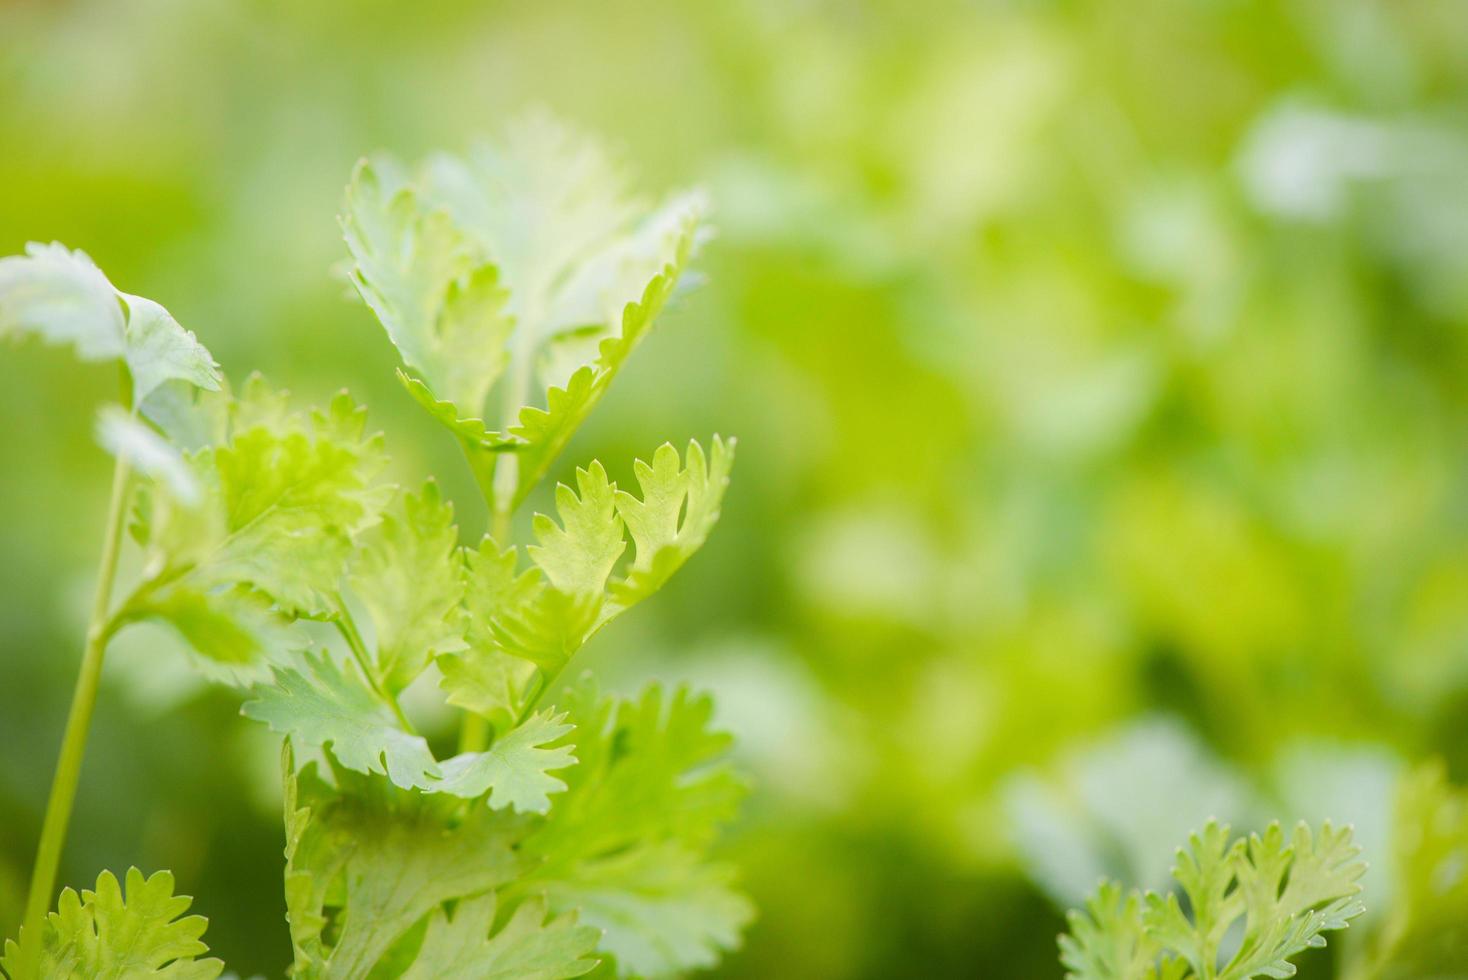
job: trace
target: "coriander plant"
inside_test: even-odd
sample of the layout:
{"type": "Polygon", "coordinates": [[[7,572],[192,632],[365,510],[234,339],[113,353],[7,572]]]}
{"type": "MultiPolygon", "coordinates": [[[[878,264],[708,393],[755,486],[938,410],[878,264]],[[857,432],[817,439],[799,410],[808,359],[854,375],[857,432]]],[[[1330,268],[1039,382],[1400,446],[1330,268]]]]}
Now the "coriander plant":
{"type": "Polygon", "coordinates": [[[157,303],[118,291],[85,254],[52,243],[0,261],[0,332],[71,345],[80,358],[121,364],[121,401],[100,412],[97,437],[116,458],[95,597],[20,936],[6,943],[0,967],[12,980],[59,976],[209,978],[222,973],[169,873],[102,873],[93,890],[54,890],[105,650],[117,632],[144,620],[171,626],[209,677],[242,691],[243,714],[284,735],[284,890],[296,978],[666,976],[712,965],[737,943],[753,909],[709,851],[745,790],[723,759],[730,739],[712,728],[709,698],[653,685],[631,699],[603,695],[589,675],[567,681],[569,661],[594,633],[655,592],[700,548],[717,521],[733,458],[732,439],[663,447],[633,465],[637,486],[620,488],[594,460],[554,491],[554,514],[534,514],[522,554],[511,523],[674,293],[705,232],[702,198],[686,193],[652,206],[632,193],[625,173],[597,143],[545,117],[530,117],[464,159],[439,155],[413,170],[385,157],[360,164],[350,181],[342,220],[354,285],[401,355],[400,381],[462,449],[490,515],[491,534],[467,547],[435,482],[404,489],[382,482],[386,448],[349,395],[306,410],[256,376],[232,390],[205,348],[157,303]],[[401,696],[412,685],[435,687],[456,728],[457,752],[435,752],[401,696]],[[137,577],[118,582],[119,553],[138,549],[137,577]]]}

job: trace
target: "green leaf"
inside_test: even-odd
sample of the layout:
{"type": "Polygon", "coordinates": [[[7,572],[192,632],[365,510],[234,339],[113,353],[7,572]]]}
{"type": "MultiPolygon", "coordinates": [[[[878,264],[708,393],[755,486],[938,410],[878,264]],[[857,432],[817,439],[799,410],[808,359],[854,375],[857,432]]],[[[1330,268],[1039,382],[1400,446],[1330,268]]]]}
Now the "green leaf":
{"type": "Polygon", "coordinates": [[[1229,828],[1213,822],[1191,837],[1189,849],[1179,850],[1174,875],[1188,899],[1188,913],[1174,894],[1122,897],[1118,886],[1105,882],[1088,904],[1089,914],[1071,913],[1072,934],[1061,939],[1061,958],[1075,980],[1128,980],[1151,977],[1244,980],[1254,977],[1286,978],[1296,974],[1291,958],[1307,949],[1325,945],[1324,932],[1344,928],[1364,910],[1357,897],[1363,868],[1349,830],[1324,825],[1318,837],[1302,822],[1288,841],[1277,823],[1263,834],[1230,842],[1229,828]],[[1242,920],[1242,937],[1236,951],[1220,965],[1224,939],[1242,920]]]}
{"type": "Polygon", "coordinates": [[[451,406],[458,418],[479,419],[491,387],[509,358],[505,346],[513,325],[495,267],[485,261],[445,213],[424,208],[396,165],[385,159],[359,164],[348,187],[342,225],[353,261],[352,282],[377,316],[407,366],[421,375],[423,389],[451,406]]]}
{"type": "Polygon", "coordinates": [[[396,788],[389,783],[335,767],[331,786],[316,774],[314,763],[294,774],[289,746],[286,751],[287,907],[295,955],[293,977],[356,980],[367,977],[409,931],[421,926],[445,902],[483,894],[517,879],[526,863],[515,847],[523,833],[523,819],[484,807],[468,808],[453,797],[416,793],[396,788]]]}
{"type": "Polygon", "coordinates": [[[731,871],[703,858],[721,826],[733,817],[745,787],[720,760],[729,745],[729,736],[710,729],[711,701],[680,688],[669,697],[655,684],[634,702],[600,697],[588,679],[569,691],[562,704],[577,729],[578,764],[564,773],[567,790],[554,798],[548,821],[523,843],[523,852],[542,861],[527,878],[526,888],[543,888],[557,911],[579,910],[584,921],[607,930],[601,949],[616,956],[622,967],[637,974],[655,976],[711,965],[720,949],[733,949],[753,912],[747,900],[733,888],[731,871]]]}
{"type": "MultiPolygon", "coordinates": [[[[127,871],[125,891],[111,872],[101,872],[95,891],[85,890],[79,895],[69,887],[61,893],[57,911],[47,914],[41,939],[40,978],[85,977],[89,980],[137,980],[156,977],[165,980],[212,980],[223,972],[223,963],[216,958],[200,959],[209,949],[201,940],[208,921],[199,915],[184,915],[192,903],[188,897],[174,895],[174,876],[163,870],[146,879],[137,868],[127,871]]],[[[23,980],[15,973],[19,946],[8,940],[0,966],[15,980],[23,980]]],[[[21,944],[31,941],[22,933],[21,944]]]]}
{"type": "Polygon", "coordinates": [[[186,506],[196,506],[203,496],[199,480],[179,450],[141,419],[116,405],[106,405],[99,412],[96,431],[98,442],[114,456],[127,461],[134,471],[163,482],[173,497],[186,506]]]}
{"type": "Polygon", "coordinates": [[[1141,898],[1137,893],[1125,894],[1119,884],[1107,881],[1102,883],[1087,903],[1085,913],[1073,910],[1066,915],[1071,934],[1060,936],[1061,962],[1067,969],[1067,980],[1161,980],[1183,976],[1186,971],[1186,962],[1169,958],[1159,967],[1160,945],[1144,930],[1141,898]]]}
{"type": "Polygon", "coordinates": [[[600,935],[594,927],[578,925],[574,914],[548,918],[544,899],[535,896],[522,901],[504,925],[490,935],[497,911],[496,896],[490,894],[460,902],[451,919],[441,908],[431,916],[421,949],[412,966],[403,975],[404,980],[560,980],[583,975],[595,967],[597,961],[590,957],[600,935]]]}
{"type": "Polygon", "coordinates": [[[556,486],[556,502],[560,525],[544,514],[536,514],[531,526],[539,544],[527,548],[528,557],[543,571],[553,587],[564,593],[601,596],[613,567],[625,548],[622,518],[618,517],[614,495],[615,491],[600,463],[594,461],[587,469],[578,469],[576,475],[579,494],[563,484],[556,486]]]}
{"type": "Polygon", "coordinates": [[[125,358],[132,378],[134,403],[138,405],[160,386],[169,381],[180,381],[204,390],[220,390],[221,377],[212,356],[191,331],[186,330],[160,304],[142,297],[119,293],[119,297],[128,309],[125,358]]]}
{"type": "Polygon", "coordinates": [[[546,813],[551,806],[549,794],[563,791],[567,784],[548,773],[573,765],[577,761],[569,744],[547,747],[561,739],[573,729],[572,725],[563,723],[565,716],[538,711],[516,727],[497,737],[486,751],[457,755],[441,764],[443,781],[434,786],[433,790],[475,800],[488,794],[487,804],[494,809],[509,807],[523,812],[546,813]]]}
{"type": "Polygon", "coordinates": [[[394,694],[412,682],[435,655],[463,649],[464,626],[459,612],[464,585],[457,554],[458,537],[451,504],[443,500],[436,484],[428,482],[419,494],[404,494],[382,516],[381,521],[362,535],[348,575],[351,589],[367,610],[375,630],[375,665],[378,682],[394,694]]]}
{"type": "Polygon", "coordinates": [[[656,210],[631,194],[625,174],[598,142],[545,116],[530,116],[510,124],[503,141],[478,147],[469,159],[435,156],[414,176],[388,158],[359,165],[349,186],[343,223],[357,288],[384,326],[409,371],[399,374],[413,397],[463,441],[482,487],[498,513],[512,510],[543,476],[662,309],[699,241],[704,201],[698,194],[678,195],[656,210]],[[483,423],[486,394],[500,380],[500,432],[483,423]]]}
{"type": "Polygon", "coordinates": [[[41,244],[27,243],[25,255],[0,258],[0,338],[32,333],[51,344],[70,344],[82,360],[100,361],[120,358],[124,355],[126,319],[115,291],[106,277],[83,251],[71,251],[59,243],[41,244]]]}
{"type": "Polygon", "coordinates": [[[666,443],[655,452],[651,466],[638,459],[633,466],[643,495],[641,499],[619,489],[616,494],[616,506],[635,543],[635,559],[625,578],[611,587],[616,609],[624,609],[654,593],[701,547],[719,519],[722,500],[729,481],[736,441],[713,437],[711,457],[706,460],[701,445],[691,440],[686,451],[686,464],[681,466],[676,449],[666,443]]]}
{"type": "Polygon", "coordinates": [[[435,785],[441,771],[423,737],[404,731],[388,706],[352,668],[344,669],[327,654],[307,654],[302,668],[274,668],[274,684],[258,685],[251,690],[254,699],[243,704],[243,713],[307,745],[329,747],[333,758],[347,769],[366,774],[385,773],[394,784],[406,788],[428,788],[435,785]]]}
{"type": "Polygon", "coordinates": [[[514,468],[513,493],[509,496],[510,506],[517,506],[539,482],[581,424],[606,393],[613,379],[649,330],[673,292],[696,244],[699,213],[691,210],[670,242],[664,263],[635,301],[627,303],[619,318],[618,329],[599,342],[592,357],[569,373],[564,382],[548,387],[544,409],[530,404],[520,410],[516,421],[500,433],[491,433],[489,445],[502,453],[513,452],[514,468]]]}
{"type": "Polygon", "coordinates": [[[580,864],[574,876],[547,882],[546,895],[553,909],[575,909],[584,922],[603,931],[599,949],[613,956],[624,972],[643,977],[671,976],[716,965],[722,952],[738,948],[743,929],[754,919],[750,901],[732,888],[734,873],[727,865],[703,863],[696,854],[671,843],[640,847],[580,864]]]}
{"type": "MultiPolygon", "coordinates": [[[[293,412],[286,397],[252,377],[240,397],[232,401],[220,440],[185,457],[203,498],[192,506],[163,486],[154,487],[139,507],[133,533],[146,550],[142,583],[116,614],[118,623],[150,617],[169,621],[169,611],[221,604],[220,616],[228,616],[234,604],[222,600],[240,588],[268,598],[284,617],[326,617],[337,612],[336,596],[357,534],[377,520],[387,492],[373,481],[384,464],[380,436],[364,436],[365,414],[345,393],[336,397],[326,411],[293,412]]],[[[216,647],[195,645],[202,656],[219,658],[216,647]]],[[[192,633],[183,622],[173,623],[187,637],[192,633]]]]}
{"type": "Polygon", "coordinates": [[[68,251],[59,243],[44,244],[28,243],[25,255],[0,258],[0,337],[32,333],[53,344],[70,344],[83,360],[125,359],[132,381],[134,407],[165,381],[178,380],[212,391],[220,387],[218,368],[208,350],[157,302],[117,291],[84,251],[68,251]]]}
{"type": "Polygon", "coordinates": [[[197,656],[196,666],[213,680],[235,686],[246,686],[268,677],[268,665],[293,641],[288,631],[288,621],[276,611],[270,599],[244,586],[204,591],[183,584],[139,594],[126,608],[126,615],[115,618],[114,629],[129,621],[152,620],[171,627],[197,656]]]}

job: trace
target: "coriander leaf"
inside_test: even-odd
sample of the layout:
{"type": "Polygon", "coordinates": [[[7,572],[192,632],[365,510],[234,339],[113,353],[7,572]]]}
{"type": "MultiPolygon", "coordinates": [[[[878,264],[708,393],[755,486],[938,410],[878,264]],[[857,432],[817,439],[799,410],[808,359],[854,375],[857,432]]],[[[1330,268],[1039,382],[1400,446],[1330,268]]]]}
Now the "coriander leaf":
{"type": "MultiPolygon", "coordinates": [[[[336,595],[352,551],[353,537],[377,519],[385,493],[373,480],[384,463],[379,436],[364,436],[365,414],[343,393],[326,410],[305,414],[292,410],[287,398],[253,377],[230,406],[216,441],[184,457],[202,491],[202,501],[190,507],[163,486],[151,487],[139,506],[132,532],[144,548],[143,581],[115,616],[119,623],[145,618],[168,620],[168,610],[220,603],[219,617],[231,616],[234,604],[223,600],[240,587],[269,599],[283,617],[328,616],[336,612],[336,595]]],[[[212,645],[195,646],[203,657],[221,659],[212,645]]]]}
{"type": "Polygon", "coordinates": [[[196,506],[202,494],[198,479],[179,451],[147,424],[117,405],[103,406],[99,413],[96,431],[98,442],[114,456],[126,460],[135,471],[162,481],[174,498],[186,506],[196,506]]]}
{"type": "Polygon", "coordinates": [[[1088,914],[1070,914],[1071,934],[1060,939],[1061,957],[1075,980],[1150,980],[1153,976],[1179,980],[1247,980],[1254,977],[1287,978],[1296,973],[1290,958],[1304,950],[1326,944],[1322,932],[1345,928],[1361,911],[1358,880],[1364,869],[1348,830],[1324,825],[1317,838],[1302,822],[1288,841],[1277,823],[1262,835],[1231,841],[1228,828],[1213,822],[1191,836],[1189,849],[1179,849],[1174,875],[1188,898],[1188,913],[1175,895],[1131,894],[1124,899],[1117,885],[1105,882],[1088,903],[1088,914]],[[1241,924],[1239,947],[1221,963],[1225,935],[1241,924]]]}
{"type": "Polygon", "coordinates": [[[386,782],[333,767],[333,786],[317,775],[314,763],[295,773],[290,748],[286,747],[287,908],[295,954],[294,976],[314,980],[359,980],[369,975],[402,937],[447,901],[481,895],[514,880],[523,873],[524,860],[514,848],[523,833],[523,819],[482,807],[464,808],[456,798],[403,791],[386,782]]]}
{"type": "Polygon", "coordinates": [[[598,142],[545,116],[531,116],[512,123],[502,141],[477,147],[468,159],[438,155],[413,175],[387,158],[358,166],[348,190],[344,227],[358,290],[382,322],[409,371],[399,374],[412,396],[461,439],[485,494],[499,513],[511,511],[541,478],[653,322],[702,238],[703,197],[681,194],[655,210],[630,193],[624,172],[598,142]],[[501,428],[493,432],[483,421],[485,396],[498,380],[501,428]],[[536,381],[547,395],[535,397],[536,381]]]}
{"type": "Polygon", "coordinates": [[[719,828],[733,816],[745,787],[720,760],[730,743],[727,735],[710,730],[711,702],[681,689],[668,696],[654,684],[636,702],[602,698],[588,679],[568,691],[562,705],[577,728],[578,764],[564,773],[567,790],[554,798],[548,819],[523,843],[522,851],[539,862],[519,887],[544,890],[557,911],[580,910],[584,921],[608,931],[600,948],[616,956],[624,969],[654,977],[710,964],[719,949],[731,949],[753,913],[746,898],[733,889],[729,870],[703,859],[719,828]]]}
{"type": "Polygon", "coordinates": [[[154,590],[136,596],[114,620],[114,630],[132,621],[152,620],[171,626],[197,656],[196,666],[211,679],[233,686],[246,686],[266,676],[265,665],[293,641],[287,620],[276,611],[270,599],[241,585],[206,592],[181,583],[166,589],[154,590]]]}
{"type": "Polygon", "coordinates": [[[490,935],[496,917],[497,901],[493,893],[460,902],[451,919],[441,908],[431,915],[419,954],[402,978],[406,980],[557,980],[584,975],[596,966],[596,960],[590,957],[600,935],[595,928],[577,924],[575,915],[563,915],[548,919],[544,898],[534,897],[523,900],[503,926],[490,935]]]}
{"type": "MultiPolygon", "coordinates": [[[[41,938],[40,977],[86,977],[90,980],[138,980],[145,977],[166,980],[212,980],[224,970],[219,959],[199,959],[209,949],[201,940],[208,921],[200,915],[184,916],[192,899],[174,895],[174,876],[163,870],[147,878],[133,867],[126,874],[125,894],[112,872],[101,872],[95,890],[84,890],[80,896],[71,888],[62,890],[57,911],[47,914],[41,938]]],[[[7,940],[2,968],[14,979],[19,945],[7,940]]],[[[20,943],[28,943],[31,938],[22,934],[20,943]]]]}
{"type": "Polygon", "coordinates": [[[375,669],[381,686],[395,693],[412,682],[435,655],[464,648],[464,630],[459,611],[464,586],[457,555],[458,532],[453,522],[453,506],[443,500],[436,484],[429,481],[419,494],[401,494],[395,505],[383,513],[380,522],[362,535],[347,578],[354,593],[367,609],[375,630],[375,669]]]}
{"type": "Polygon", "coordinates": [[[564,791],[566,784],[548,772],[572,766],[577,761],[569,744],[546,748],[570,732],[574,726],[563,723],[564,716],[539,711],[516,727],[497,737],[486,751],[457,755],[442,764],[442,781],[431,788],[436,791],[476,800],[488,793],[487,804],[496,809],[510,807],[523,812],[547,813],[551,805],[549,794],[564,791]]]}
{"type": "Polygon", "coordinates": [[[516,573],[517,555],[515,548],[501,550],[491,537],[485,537],[478,549],[466,551],[463,572],[467,648],[461,652],[443,655],[436,659],[443,676],[440,684],[450,704],[472,710],[490,719],[501,732],[513,726],[520,713],[523,697],[536,670],[533,663],[505,652],[496,637],[493,620],[505,610],[526,603],[539,587],[540,575],[534,570],[516,573]]]}
{"type": "Polygon", "coordinates": [[[553,587],[565,593],[601,596],[613,567],[625,548],[622,519],[617,514],[614,489],[600,463],[594,461],[588,468],[576,470],[579,494],[562,483],[556,490],[556,505],[561,521],[560,525],[544,514],[535,515],[532,527],[539,544],[527,547],[527,555],[542,570],[553,587]]]}
{"type": "Polygon", "coordinates": [[[203,390],[220,390],[221,377],[212,356],[191,331],[185,330],[160,303],[141,297],[119,292],[118,296],[128,309],[125,358],[132,378],[134,403],[138,405],[163,383],[170,381],[181,381],[203,390]]]}
{"type": "Polygon", "coordinates": [[[28,242],[24,255],[0,258],[0,337],[34,333],[50,344],[71,344],[83,360],[99,361],[121,358],[125,351],[125,317],[113,286],[89,257],[80,250],[72,251],[57,242],[47,244],[28,242]]]}
{"type": "Polygon", "coordinates": [[[1186,970],[1186,962],[1169,958],[1158,971],[1160,948],[1156,940],[1146,933],[1143,926],[1141,898],[1136,893],[1124,894],[1121,885],[1108,881],[1101,884],[1093,896],[1087,900],[1085,913],[1073,910],[1066,915],[1071,934],[1060,936],[1061,962],[1067,969],[1067,980],[1161,980],[1183,976],[1186,970]]]}
{"type": "Polygon", "coordinates": [[[504,464],[505,453],[513,453],[513,493],[508,495],[511,507],[519,504],[540,480],[587,416],[609,389],[611,382],[648,331],[672,293],[697,241],[698,214],[689,214],[670,246],[663,265],[635,300],[628,303],[620,315],[617,329],[599,342],[591,359],[570,372],[563,383],[551,385],[547,390],[544,409],[527,404],[503,433],[491,434],[488,447],[501,454],[495,469],[504,464]]]}
{"type": "Polygon", "coordinates": [[[657,450],[650,465],[638,459],[633,467],[642,491],[642,499],[619,489],[616,494],[616,507],[635,543],[635,559],[625,578],[611,587],[617,608],[625,608],[656,592],[703,544],[720,516],[720,508],[732,465],[735,441],[714,437],[710,459],[706,460],[701,445],[691,440],[686,451],[686,465],[681,466],[676,449],[667,443],[657,450]]]}
{"type": "Polygon", "coordinates": [[[671,976],[717,964],[721,952],[739,947],[741,932],[753,918],[753,908],[749,900],[732,888],[733,870],[726,865],[705,863],[695,854],[672,843],[645,846],[582,863],[574,876],[546,882],[546,896],[553,909],[574,909],[584,922],[603,931],[599,949],[612,955],[626,972],[645,977],[671,976]]]}
{"type": "Polygon", "coordinates": [[[204,389],[217,390],[221,381],[218,368],[209,352],[157,302],[117,291],[86,254],[53,244],[28,243],[25,255],[0,258],[0,337],[32,332],[50,343],[72,345],[83,360],[125,359],[131,377],[135,408],[164,381],[181,380],[204,389]]]}
{"type": "Polygon", "coordinates": [[[348,769],[365,774],[385,773],[394,784],[406,788],[429,788],[441,772],[424,738],[403,730],[390,709],[352,668],[345,669],[326,654],[305,654],[302,668],[274,668],[274,684],[254,686],[251,691],[254,699],[243,704],[242,713],[308,745],[330,748],[331,756],[348,769]]]}
{"type": "Polygon", "coordinates": [[[446,213],[424,208],[397,165],[384,159],[359,164],[348,187],[342,226],[353,261],[352,282],[383,325],[406,365],[423,376],[421,380],[406,378],[430,393],[432,402],[442,398],[458,418],[479,419],[487,394],[509,357],[505,345],[513,325],[495,267],[483,260],[446,213]]]}

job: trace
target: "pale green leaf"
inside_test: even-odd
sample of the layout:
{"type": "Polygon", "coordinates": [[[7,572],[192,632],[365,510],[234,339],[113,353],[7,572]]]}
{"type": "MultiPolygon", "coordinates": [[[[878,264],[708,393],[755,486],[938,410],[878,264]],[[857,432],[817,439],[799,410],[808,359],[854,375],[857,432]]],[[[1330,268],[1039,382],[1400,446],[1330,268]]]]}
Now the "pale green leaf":
{"type": "Polygon", "coordinates": [[[59,243],[44,244],[29,242],[24,255],[0,258],[0,338],[33,334],[52,344],[70,344],[81,359],[97,361],[121,358],[125,351],[125,319],[123,309],[110,282],[83,251],[71,251],[59,243]]]}
{"type": "Polygon", "coordinates": [[[313,763],[298,774],[291,771],[291,753],[287,748],[287,845],[286,896],[295,960],[293,975],[301,980],[359,980],[369,975],[408,931],[423,924],[444,902],[483,894],[521,877],[526,863],[515,847],[524,831],[523,820],[486,807],[464,808],[456,798],[401,790],[384,781],[335,768],[331,786],[316,775],[313,763]]]}
{"type": "Polygon", "coordinates": [[[98,442],[115,457],[126,460],[133,470],[163,482],[173,497],[188,507],[197,505],[203,495],[198,478],[177,448],[144,422],[116,405],[107,405],[99,411],[96,431],[98,442]]]}
{"type": "Polygon", "coordinates": [[[551,805],[549,794],[563,791],[567,784],[549,773],[573,765],[576,761],[570,745],[554,745],[572,730],[573,726],[564,722],[564,715],[553,715],[549,712],[536,712],[519,725],[497,737],[487,750],[455,756],[442,763],[442,781],[431,787],[436,791],[476,800],[487,795],[487,805],[498,810],[507,807],[523,812],[546,813],[551,805]]]}
{"type": "Polygon", "coordinates": [[[549,918],[543,897],[526,898],[499,929],[490,934],[497,912],[496,896],[490,894],[460,902],[451,919],[442,909],[431,915],[419,954],[403,976],[404,980],[558,980],[580,976],[595,968],[596,960],[590,957],[600,935],[594,927],[578,925],[574,914],[549,918]]]}
{"type": "Polygon", "coordinates": [[[1154,978],[1245,980],[1255,977],[1286,978],[1296,974],[1292,958],[1308,949],[1325,945],[1324,932],[1345,928],[1363,909],[1357,897],[1363,868],[1349,831],[1325,824],[1317,837],[1302,822],[1288,840],[1277,823],[1261,835],[1231,841],[1227,827],[1212,822],[1190,838],[1188,849],[1179,849],[1174,874],[1187,898],[1186,911],[1176,895],[1122,895],[1118,887],[1106,882],[1088,903],[1088,914],[1071,913],[1071,934],[1060,939],[1062,959],[1074,980],[1148,980],[1154,978]],[[1239,929],[1241,937],[1224,960],[1225,938],[1239,929]]]}
{"type": "Polygon", "coordinates": [[[742,931],[753,919],[753,905],[733,887],[733,872],[728,866],[701,861],[697,855],[671,842],[640,847],[582,863],[573,877],[548,881],[545,892],[552,908],[575,910],[583,922],[603,931],[598,948],[614,957],[624,973],[646,977],[674,976],[715,965],[723,952],[738,948],[742,931]]]}
{"type": "Polygon", "coordinates": [[[669,696],[654,685],[633,702],[600,697],[589,680],[569,690],[561,703],[576,726],[577,765],[565,771],[566,791],[554,797],[547,822],[521,846],[524,852],[543,861],[527,878],[528,886],[545,889],[555,910],[579,910],[584,922],[608,930],[600,949],[616,956],[623,969],[643,975],[665,975],[712,964],[721,949],[733,949],[753,912],[747,900],[734,889],[729,869],[703,858],[720,827],[732,819],[745,788],[720,759],[730,743],[727,735],[710,729],[711,701],[680,689],[669,696]]]}
{"type": "Polygon", "coordinates": [[[587,468],[577,470],[577,492],[561,483],[556,489],[556,503],[560,524],[543,514],[536,514],[532,526],[538,543],[527,548],[528,557],[542,570],[553,587],[565,593],[601,596],[613,567],[625,548],[622,519],[618,516],[613,487],[600,463],[594,462],[587,468]]]}
{"type": "Polygon", "coordinates": [[[446,213],[425,208],[394,163],[384,160],[359,163],[348,187],[342,225],[353,260],[352,280],[385,329],[406,365],[421,376],[421,386],[452,407],[459,418],[480,419],[486,396],[508,359],[506,343],[513,325],[495,267],[484,260],[446,213]]]}
{"type": "Polygon", "coordinates": [[[243,713],[304,744],[329,748],[333,758],[348,769],[365,774],[385,773],[394,784],[406,788],[427,788],[435,785],[441,771],[424,739],[403,729],[389,708],[354,668],[341,666],[328,655],[306,653],[301,668],[274,668],[274,683],[252,688],[253,699],[243,704],[243,713]]]}
{"type": "Polygon", "coordinates": [[[709,458],[695,440],[688,444],[685,464],[680,465],[676,449],[666,443],[655,452],[651,465],[638,459],[633,467],[642,492],[641,499],[625,491],[616,491],[616,506],[636,546],[634,561],[625,578],[613,584],[612,592],[617,608],[625,608],[656,592],[702,546],[718,520],[733,461],[735,441],[714,437],[709,458]]]}
{"type": "MultiPolygon", "coordinates": [[[[61,893],[57,911],[49,913],[44,923],[39,960],[41,978],[85,977],[89,980],[212,980],[224,970],[222,962],[214,958],[200,959],[209,949],[201,940],[208,922],[200,915],[185,915],[192,899],[174,894],[174,878],[164,870],[146,878],[136,867],[127,871],[125,890],[110,871],[100,874],[95,891],[85,890],[79,895],[69,887],[61,893]]],[[[2,968],[15,980],[30,980],[17,974],[20,946],[7,940],[2,968]]],[[[22,933],[21,944],[31,941],[22,933]]]]}
{"type": "Polygon", "coordinates": [[[178,380],[206,389],[217,390],[221,381],[217,366],[207,349],[157,302],[117,291],[84,252],[68,250],[60,244],[29,243],[25,255],[0,258],[0,337],[32,333],[53,344],[71,344],[83,360],[124,359],[131,375],[134,407],[165,381],[178,380]]]}
{"type": "Polygon", "coordinates": [[[463,649],[464,624],[459,611],[464,585],[457,555],[458,534],[451,504],[443,500],[436,484],[429,481],[419,494],[401,494],[394,505],[382,513],[380,522],[362,535],[347,578],[352,590],[368,611],[375,633],[375,667],[379,683],[392,692],[399,691],[416,678],[435,655],[463,649]]]}
{"type": "Polygon", "coordinates": [[[192,332],[183,328],[163,306],[149,299],[119,292],[119,297],[128,309],[125,358],[132,378],[134,403],[139,404],[161,385],[170,381],[180,381],[203,390],[220,390],[221,377],[213,357],[192,332]]]}

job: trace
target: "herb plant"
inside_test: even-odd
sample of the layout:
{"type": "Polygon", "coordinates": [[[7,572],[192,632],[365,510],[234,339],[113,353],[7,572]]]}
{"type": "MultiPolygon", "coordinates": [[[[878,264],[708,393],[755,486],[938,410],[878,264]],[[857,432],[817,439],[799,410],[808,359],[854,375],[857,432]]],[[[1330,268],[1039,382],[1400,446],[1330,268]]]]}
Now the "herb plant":
{"type": "Polygon", "coordinates": [[[1302,822],[1288,839],[1277,822],[1260,835],[1231,840],[1229,828],[1212,822],[1190,838],[1188,850],[1179,850],[1173,873],[1188,902],[1186,913],[1176,895],[1125,893],[1115,882],[1102,882],[1083,912],[1070,913],[1071,934],[1061,937],[1061,957],[1071,980],[1247,980],[1254,977],[1286,978],[1296,974],[1291,958],[1307,949],[1326,945],[1323,933],[1344,928],[1365,909],[1357,898],[1364,869],[1348,830],[1324,825],[1317,837],[1302,822]]]}
{"type": "Polygon", "coordinates": [[[143,620],[173,627],[207,675],[244,692],[243,713],[284,735],[285,895],[296,977],[568,977],[586,974],[665,976],[711,965],[736,943],[753,910],[709,850],[743,794],[707,697],[653,685],[629,700],[602,694],[588,675],[566,682],[568,663],[594,633],[656,591],[699,549],[717,521],[733,458],[733,440],[663,447],[633,466],[637,487],[618,487],[597,461],[554,490],[554,514],[535,514],[524,554],[512,539],[513,515],[548,472],[676,289],[704,234],[702,198],[687,193],[650,208],[601,145],[547,118],[531,116],[465,159],[437,156],[413,171],[386,157],[361,164],[351,178],[343,220],[353,283],[402,357],[401,382],[462,448],[491,516],[491,533],[475,546],[461,546],[452,508],[433,481],[408,490],[382,482],[386,448],[349,395],[306,410],[256,376],[232,391],[206,349],[158,304],[117,291],[84,254],[51,244],[0,261],[0,335],[31,335],[122,366],[122,401],[101,411],[98,440],[117,457],[96,596],[20,936],[6,943],[0,966],[12,980],[57,976],[207,978],[221,974],[169,873],[102,874],[93,890],[53,892],[105,650],[118,631],[143,620]],[[458,752],[436,753],[402,696],[413,685],[436,688],[457,729],[458,752]],[[126,527],[140,554],[136,579],[115,588],[126,527]]]}

